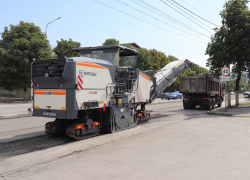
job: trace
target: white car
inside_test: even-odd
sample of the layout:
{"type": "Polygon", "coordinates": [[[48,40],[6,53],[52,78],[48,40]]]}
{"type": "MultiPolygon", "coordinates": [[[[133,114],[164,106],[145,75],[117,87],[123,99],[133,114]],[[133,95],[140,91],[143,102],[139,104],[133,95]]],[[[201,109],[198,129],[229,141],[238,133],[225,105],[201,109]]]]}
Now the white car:
{"type": "Polygon", "coordinates": [[[244,93],[244,97],[248,97],[248,96],[250,93],[249,91],[245,91],[244,93]]]}
{"type": "Polygon", "coordinates": [[[229,93],[232,95],[234,95],[234,92],[232,91],[229,93]]]}

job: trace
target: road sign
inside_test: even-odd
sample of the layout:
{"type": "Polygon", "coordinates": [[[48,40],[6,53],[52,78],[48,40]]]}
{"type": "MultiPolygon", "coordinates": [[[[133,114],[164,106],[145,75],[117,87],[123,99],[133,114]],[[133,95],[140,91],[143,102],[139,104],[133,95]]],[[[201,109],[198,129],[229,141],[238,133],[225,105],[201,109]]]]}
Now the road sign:
{"type": "Polygon", "coordinates": [[[229,76],[230,74],[230,69],[226,66],[224,66],[221,70],[221,74],[224,76],[229,76]]]}
{"type": "Polygon", "coordinates": [[[220,76],[220,80],[223,81],[230,81],[230,76],[220,76]]]}

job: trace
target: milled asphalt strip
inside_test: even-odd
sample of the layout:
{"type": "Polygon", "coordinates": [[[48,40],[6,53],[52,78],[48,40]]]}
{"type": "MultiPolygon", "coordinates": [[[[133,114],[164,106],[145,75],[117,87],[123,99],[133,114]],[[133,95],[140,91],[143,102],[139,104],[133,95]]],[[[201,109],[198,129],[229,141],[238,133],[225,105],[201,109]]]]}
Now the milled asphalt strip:
{"type": "Polygon", "coordinates": [[[44,151],[38,151],[32,153],[36,153],[37,157],[38,156],[42,153],[46,153],[44,152],[49,151],[58,152],[52,156],[54,156],[55,157],[50,157],[46,160],[34,160],[34,163],[30,165],[24,165],[27,163],[22,163],[23,167],[16,168],[15,170],[6,171],[4,172],[0,172],[0,179],[8,177],[13,175],[18,174],[31,169],[38,166],[62,159],[67,157],[73,155],[81,153],[85,151],[91,150],[95,147],[113,144],[115,142],[125,138],[130,138],[131,136],[138,135],[140,134],[149,132],[159,128],[163,126],[170,126],[180,122],[184,120],[182,119],[183,120],[178,120],[174,122],[161,122],[164,124],[156,124],[148,130],[148,129],[138,127],[141,129],[132,128],[125,131],[121,131],[114,136],[113,134],[108,134],[105,136],[99,136],[98,140],[103,138],[102,142],[101,140],[97,141],[97,138],[92,140],[92,146],[90,147],[86,146],[82,149],[83,145],[87,143],[87,140],[81,143],[81,147],[80,149],[78,145],[74,147],[69,149],[65,148],[68,144],[59,146],[62,147],[59,149],[64,149],[63,154],[60,154],[63,152],[58,150],[59,147],[54,147],[50,149],[48,149],[44,151]]]}

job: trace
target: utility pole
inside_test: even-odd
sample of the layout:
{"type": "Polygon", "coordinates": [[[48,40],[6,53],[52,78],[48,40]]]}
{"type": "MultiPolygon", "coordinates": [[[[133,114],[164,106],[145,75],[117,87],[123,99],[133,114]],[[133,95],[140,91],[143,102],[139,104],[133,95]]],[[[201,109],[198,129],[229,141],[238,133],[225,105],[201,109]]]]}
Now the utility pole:
{"type": "MultiPolygon", "coordinates": [[[[231,107],[231,101],[230,86],[230,81],[227,81],[227,91],[228,103],[228,107],[231,107]]],[[[227,39],[228,41],[228,29],[229,31],[227,16],[226,17],[226,25],[227,39]]],[[[228,13],[228,8],[227,1],[225,0],[226,4],[226,16],[228,13]]],[[[227,66],[230,70],[230,63],[228,63],[227,66]]],[[[229,60],[229,52],[227,52],[227,57],[229,60]]],[[[227,41],[227,49],[228,51],[228,46],[229,46],[227,41]]],[[[229,75],[230,77],[230,74],[229,75]]]]}
{"type": "Polygon", "coordinates": [[[45,32],[46,38],[47,40],[47,29],[48,25],[57,20],[61,18],[61,17],[58,18],[48,23],[46,26],[45,32]]]}

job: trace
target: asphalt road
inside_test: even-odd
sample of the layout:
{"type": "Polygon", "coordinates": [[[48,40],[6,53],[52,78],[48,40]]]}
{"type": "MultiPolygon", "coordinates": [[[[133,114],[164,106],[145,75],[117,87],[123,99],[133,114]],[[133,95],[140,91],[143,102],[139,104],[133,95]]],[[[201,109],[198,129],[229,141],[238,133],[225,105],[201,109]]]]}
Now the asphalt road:
{"type": "MultiPolygon", "coordinates": [[[[158,99],[152,104],[146,107],[151,110],[152,118],[149,122],[128,130],[111,134],[100,134],[99,136],[81,141],[74,141],[66,136],[49,138],[44,133],[44,124],[52,119],[32,117],[0,120],[0,179],[82,179],[248,179],[250,174],[249,169],[250,163],[247,161],[250,147],[248,146],[250,134],[249,129],[250,125],[249,118],[239,118],[210,116],[206,115],[206,111],[199,108],[192,110],[183,110],[181,100],[164,100],[158,99]]],[[[241,97],[240,102],[248,100],[241,97]]]]}

